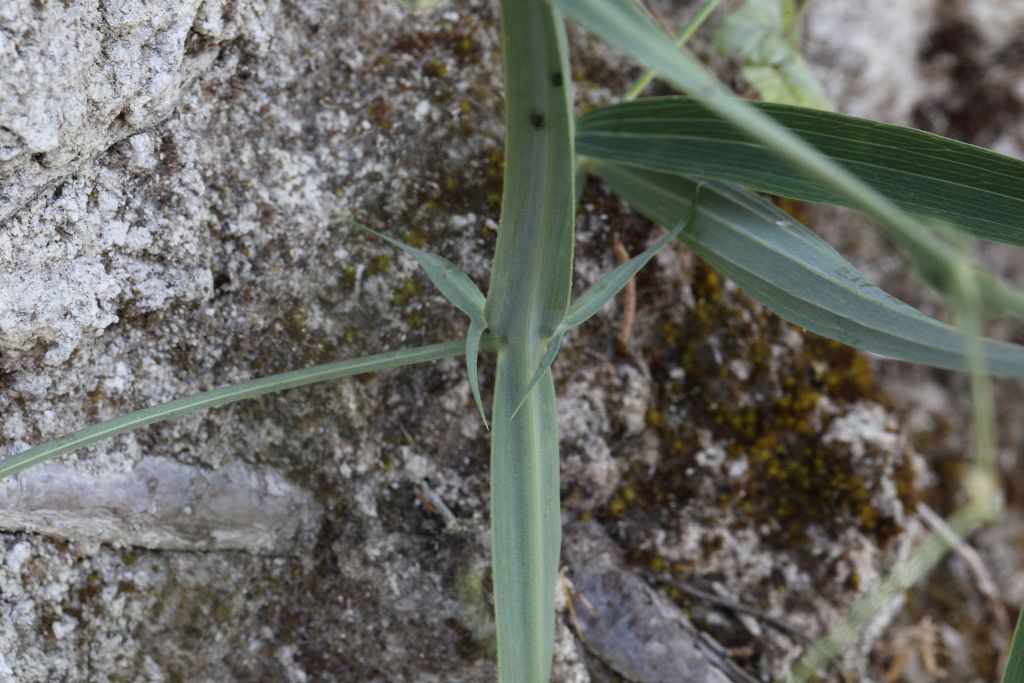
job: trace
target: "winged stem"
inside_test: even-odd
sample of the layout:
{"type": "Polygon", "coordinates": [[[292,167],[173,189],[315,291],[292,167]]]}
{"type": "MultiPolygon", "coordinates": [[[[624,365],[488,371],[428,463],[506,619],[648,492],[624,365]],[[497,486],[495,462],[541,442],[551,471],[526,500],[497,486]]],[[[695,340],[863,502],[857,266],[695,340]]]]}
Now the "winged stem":
{"type": "Polygon", "coordinates": [[[553,381],[547,371],[518,413],[512,415],[568,306],[572,271],[574,192],[573,135],[569,93],[570,76],[563,25],[558,13],[541,0],[501,0],[501,12],[506,101],[505,175],[499,232],[486,308],[487,327],[503,341],[498,353],[492,414],[491,493],[492,561],[500,683],[545,683],[549,680],[554,638],[554,597],[560,542],[558,439],[553,381]]]}

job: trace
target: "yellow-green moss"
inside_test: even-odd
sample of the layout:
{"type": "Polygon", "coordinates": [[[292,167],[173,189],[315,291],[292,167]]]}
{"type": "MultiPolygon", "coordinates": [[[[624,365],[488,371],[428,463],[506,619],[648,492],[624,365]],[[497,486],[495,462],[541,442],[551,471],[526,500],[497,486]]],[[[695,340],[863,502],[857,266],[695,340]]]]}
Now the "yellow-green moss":
{"type": "Polygon", "coordinates": [[[386,99],[382,97],[376,97],[367,107],[367,116],[372,125],[385,132],[390,132],[392,125],[390,117],[391,108],[386,99]]]}
{"type": "MultiPolygon", "coordinates": [[[[628,477],[606,512],[619,517],[631,506],[670,511],[692,500],[699,492],[702,477],[710,475],[694,460],[701,446],[697,429],[709,430],[729,460],[745,459],[747,467],[742,475],[717,480],[716,503],[749,517],[754,528],[770,528],[776,542],[785,546],[800,542],[811,524],[834,532],[852,525],[884,542],[900,531],[896,522],[872,504],[872,492],[879,482],[867,481],[854,469],[851,457],[842,444],[825,443],[822,438],[827,426],[816,413],[822,395],[841,408],[861,400],[881,400],[865,357],[843,345],[806,333],[802,349],[772,354],[785,334],[785,323],[747,302],[742,295],[725,295],[720,275],[699,264],[691,285],[696,303],[681,325],[667,322],[660,327],[661,343],[651,360],[654,376],[668,377],[670,368],[682,366],[686,379],[663,381],[658,405],[647,412],[646,422],[661,438],[663,456],[655,472],[639,471],[628,477]],[[748,370],[748,377],[736,377],[728,361],[739,360],[748,370]]],[[[905,506],[914,503],[913,473],[909,461],[898,467],[896,488],[905,506]]],[[[645,556],[641,561],[649,566],[653,560],[645,556]]]]}
{"type": "Polygon", "coordinates": [[[296,305],[284,319],[284,325],[285,329],[290,336],[297,341],[304,339],[306,335],[306,312],[301,308],[296,305]]]}
{"type": "Polygon", "coordinates": [[[366,271],[367,276],[372,276],[384,274],[388,272],[393,262],[393,260],[391,256],[387,254],[382,254],[373,258],[370,262],[370,264],[366,271]]]}
{"type": "Polygon", "coordinates": [[[415,298],[419,293],[419,286],[415,277],[403,278],[392,294],[392,303],[399,306],[404,304],[415,298]]]}

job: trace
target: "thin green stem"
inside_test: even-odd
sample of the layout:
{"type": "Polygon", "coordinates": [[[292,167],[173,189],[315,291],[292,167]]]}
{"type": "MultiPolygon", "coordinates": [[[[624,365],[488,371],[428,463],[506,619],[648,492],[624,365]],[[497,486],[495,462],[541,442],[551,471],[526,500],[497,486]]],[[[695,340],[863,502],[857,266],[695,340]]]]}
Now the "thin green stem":
{"type": "MultiPolygon", "coordinates": [[[[719,5],[722,0],[706,0],[699,10],[684,26],[675,39],[676,48],[683,48],[689,40],[706,21],[719,5]]],[[[630,87],[622,97],[622,101],[631,101],[637,98],[640,94],[657,76],[658,72],[653,69],[647,69],[641,75],[630,87]]]]}
{"type": "Polygon", "coordinates": [[[982,340],[981,319],[979,312],[982,308],[981,297],[973,277],[971,263],[967,258],[957,273],[959,296],[952,300],[957,325],[967,333],[967,357],[970,376],[972,403],[972,421],[974,436],[974,455],[978,466],[995,478],[997,469],[995,461],[996,429],[994,414],[994,400],[988,364],[982,340]]]}
{"type": "MultiPolygon", "coordinates": [[[[32,466],[61,456],[81,447],[146,426],[165,421],[200,410],[217,407],[275,392],[356,375],[432,361],[464,354],[465,342],[457,341],[383,353],[357,359],[333,362],[299,370],[277,374],[246,382],[216,389],[143,409],[84,428],[52,441],[34,447],[0,461],[0,478],[12,475],[32,466]]],[[[497,345],[493,336],[487,335],[483,346],[493,351],[497,345]]]]}
{"type": "Polygon", "coordinates": [[[972,395],[972,420],[975,462],[965,483],[970,501],[947,521],[952,538],[938,531],[934,532],[888,575],[882,583],[854,606],[849,615],[803,656],[794,668],[790,683],[803,683],[814,677],[816,673],[859,637],[865,625],[902,592],[917,584],[942,558],[957,540],[997,518],[1002,506],[1002,495],[995,458],[996,430],[992,389],[984,347],[980,336],[982,299],[968,252],[962,251],[954,270],[954,279],[948,299],[954,310],[958,325],[967,333],[966,348],[972,395]]]}
{"type": "Polygon", "coordinates": [[[995,401],[989,364],[981,336],[983,302],[972,259],[967,251],[954,274],[954,290],[948,298],[953,308],[956,322],[967,334],[967,358],[970,377],[974,466],[968,471],[964,484],[970,501],[984,510],[988,520],[995,520],[1002,510],[1004,499],[996,454],[998,437],[995,413],[995,401]]]}
{"type": "Polygon", "coordinates": [[[801,24],[805,18],[814,0],[805,0],[800,6],[795,15],[792,19],[788,26],[783,27],[785,28],[787,41],[796,48],[799,48],[800,38],[800,30],[801,24]]]}

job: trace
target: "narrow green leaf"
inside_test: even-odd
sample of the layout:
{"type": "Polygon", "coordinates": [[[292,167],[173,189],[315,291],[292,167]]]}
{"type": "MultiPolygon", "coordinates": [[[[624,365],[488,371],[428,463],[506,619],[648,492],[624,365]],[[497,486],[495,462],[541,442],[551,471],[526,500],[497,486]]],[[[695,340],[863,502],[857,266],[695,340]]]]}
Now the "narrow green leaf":
{"type": "MultiPolygon", "coordinates": [[[[239,401],[307,385],[367,373],[431,361],[462,354],[466,345],[459,341],[388,352],[351,360],[339,361],[270,376],[197,394],[140,410],[93,425],[11,456],[0,461],[0,478],[12,475],[32,466],[60,456],[87,445],[149,425],[169,420],[195,411],[222,406],[239,401]]],[[[487,336],[482,343],[483,348],[494,350],[497,345],[493,336],[487,336]]]]}
{"type": "Polygon", "coordinates": [[[485,298],[479,289],[467,275],[444,257],[414,247],[392,237],[350,220],[348,221],[361,230],[370,234],[400,249],[422,267],[430,279],[445,297],[473,320],[482,320],[484,316],[485,298]]]}
{"type": "Polygon", "coordinates": [[[437,0],[398,0],[399,3],[411,9],[423,9],[435,5],[437,0]]]}
{"type": "MultiPolygon", "coordinates": [[[[975,236],[1024,246],[1024,162],[981,148],[914,129],[844,115],[789,106],[761,103],[752,105],[780,125],[814,145],[822,153],[874,187],[896,205],[917,215],[939,218],[975,236]]],[[[630,164],[654,170],[732,182],[756,190],[804,200],[855,206],[849,196],[837,192],[818,176],[808,176],[736,126],[687,97],[653,98],[595,109],[579,119],[577,129],[577,147],[580,153],[597,159],[630,164]]]]}
{"type": "Polygon", "coordinates": [[[561,326],[568,329],[578,326],[597,313],[602,307],[625,287],[629,280],[635,276],[669,241],[675,238],[693,221],[697,210],[699,195],[702,185],[698,183],[689,204],[689,209],[683,218],[676,222],[670,230],[641,253],[618,266],[600,278],[571,305],[561,326]]]}
{"type": "MultiPolygon", "coordinates": [[[[770,203],[743,190],[711,182],[704,187],[695,221],[680,234],[680,239],[698,255],[742,287],[750,295],[787,320],[822,335],[882,356],[956,370],[968,370],[966,335],[951,326],[929,318],[867,282],[852,265],[843,259],[832,247],[770,203]]],[[[594,172],[640,212],[663,225],[672,224],[691,209],[690,199],[696,183],[687,179],[624,166],[594,162],[594,172]]],[[[987,339],[983,347],[993,375],[1024,376],[1024,347],[987,339]]]]}
{"type": "Polygon", "coordinates": [[[466,364],[471,391],[485,428],[489,429],[488,423],[479,388],[478,365],[479,346],[487,324],[482,318],[471,319],[465,342],[466,364]]]}
{"type": "Polygon", "coordinates": [[[1017,624],[1013,634],[1006,666],[1001,679],[1002,683],[1019,683],[1024,680],[1024,608],[1022,608],[1018,618],[1017,624]]]}
{"type": "Polygon", "coordinates": [[[725,56],[738,55],[741,74],[758,92],[764,100],[827,110],[833,110],[834,106],[814,76],[810,67],[791,41],[790,31],[795,12],[791,2],[788,8],[782,0],[748,0],[744,6],[726,18],[715,34],[714,45],[719,54],[725,56]]]}

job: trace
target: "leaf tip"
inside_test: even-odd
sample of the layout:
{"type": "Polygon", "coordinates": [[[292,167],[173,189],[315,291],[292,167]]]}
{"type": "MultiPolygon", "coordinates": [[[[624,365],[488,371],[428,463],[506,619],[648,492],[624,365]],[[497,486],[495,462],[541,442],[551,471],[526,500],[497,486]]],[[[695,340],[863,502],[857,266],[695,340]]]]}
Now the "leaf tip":
{"type": "Polygon", "coordinates": [[[526,390],[524,395],[519,402],[516,407],[512,412],[509,418],[509,421],[512,421],[517,415],[529,397],[529,396],[532,391],[532,386],[526,390]]]}
{"type": "Polygon", "coordinates": [[[489,432],[490,428],[485,409],[480,395],[478,381],[471,379],[471,388],[474,396],[474,400],[479,412],[479,414],[483,423],[485,430],[489,432]]]}

